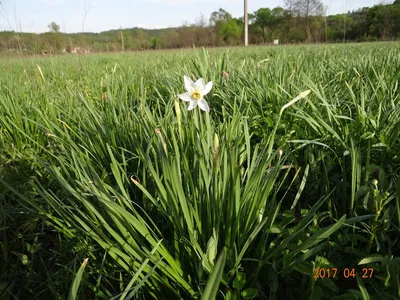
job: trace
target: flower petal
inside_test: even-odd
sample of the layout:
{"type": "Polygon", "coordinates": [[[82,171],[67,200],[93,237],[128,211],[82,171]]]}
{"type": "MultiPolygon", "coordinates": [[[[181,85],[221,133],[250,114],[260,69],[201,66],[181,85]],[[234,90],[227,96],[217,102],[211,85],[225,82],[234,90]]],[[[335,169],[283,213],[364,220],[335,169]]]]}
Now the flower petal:
{"type": "Polygon", "coordinates": [[[196,90],[197,91],[203,91],[205,88],[205,82],[203,78],[201,78],[197,80],[195,84],[196,90]]]}
{"type": "Polygon", "coordinates": [[[198,105],[198,101],[194,100],[191,100],[189,105],[188,107],[188,111],[192,110],[198,105]]]}
{"type": "Polygon", "coordinates": [[[193,100],[191,96],[191,93],[187,92],[187,93],[180,94],[179,97],[182,100],[186,102],[188,102],[192,100],[193,100]]]}
{"type": "Polygon", "coordinates": [[[213,86],[213,82],[211,81],[206,84],[208,85],[206,85],[204,90],[202,90],[202,94],[205,95],[207,95],[211,90],[213,86]]]}
{"type": "Polygon", "coordinates": [[[199,108],[204,111],[209,112],[209,107],[207,103],[204,99],[199,100],[197,101],[198,103],[199,108]]]}
{"type": "Polygon", "coordinates": [[[184,75],[184,84],[187,91],[188,92],[193,92],[194,83],[188,76],[184,75]]]}

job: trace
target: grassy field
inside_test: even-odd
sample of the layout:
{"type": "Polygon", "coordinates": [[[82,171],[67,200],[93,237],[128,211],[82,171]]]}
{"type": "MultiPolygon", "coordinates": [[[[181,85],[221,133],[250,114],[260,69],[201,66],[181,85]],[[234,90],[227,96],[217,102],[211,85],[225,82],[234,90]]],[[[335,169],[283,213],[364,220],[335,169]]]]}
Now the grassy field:
{"type": "Polygon", "coordinates": [[[377,43],[352,45],[288,46],[154,52],[0,60],[0,299],[214,299],[313,299],[400,299],[400,289],[400,43],[377,43]],[[178,99],[178,95],[185,92],[184,75],[213,82],[213,88],[206,98],[211,111],[187,110],[187,103],[178,99]]]}

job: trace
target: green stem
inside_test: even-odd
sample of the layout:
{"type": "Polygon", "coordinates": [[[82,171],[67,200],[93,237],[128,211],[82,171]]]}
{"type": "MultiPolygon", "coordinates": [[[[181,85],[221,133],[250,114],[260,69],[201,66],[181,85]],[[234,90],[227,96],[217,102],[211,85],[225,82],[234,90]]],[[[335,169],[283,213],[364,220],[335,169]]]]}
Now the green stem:
{"type": "Polygon", "coordinates": [[[370,254],[371,247],[376,234],[377,224],[381,212],[380,201],[380,195],[378,194],[379,195],[374,195],[376,207],[376,214],[374,218],[372,227],[371,231],[371,235],[367,245],[367,253],[370,254]]]}

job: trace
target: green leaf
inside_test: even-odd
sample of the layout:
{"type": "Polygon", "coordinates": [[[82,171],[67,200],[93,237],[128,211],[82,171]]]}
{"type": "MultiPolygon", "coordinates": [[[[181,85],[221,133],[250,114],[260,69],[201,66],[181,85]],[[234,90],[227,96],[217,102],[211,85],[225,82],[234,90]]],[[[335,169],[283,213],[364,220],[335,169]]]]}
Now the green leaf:
{"type": "Polygon", "coordinates": [[[14,288],[15,283],[11,283],[11,284],[3,282],[0,282],[0,299],[3,300],[9,300],[12,294],[13,286],[14,288]]]}
{"type": "Polygon", "coordinates": [[[369,300],[371,299],[368,292],[365,287],[360,276],[356,276],[358,285],[361,292],[362,296],[364,300],[369,300]]]}
{"type": "Polygon", "coordinates": [[[240,294],[235,290],[229,290],[225,297],[225,300],[240,300],[240,294]]]}
{"type": "Polygon", "coordinates": [[[322,290],[319,286],[315,286],[309,299],[314,300],[320,300],[322,297],[322,290]]]}
{"type": "Polygon", "coordinates": [[[76,275],[72,285],[70,289],[70,294],[69,292],[68,300],[75,300],[77,296],[78,291],[81,281],[83,273],[88,261],[88,258],[86,258],[81,265],[76,275]]]}
{"type": "Polygon", "coordinates": [[[208,260],[212,267],[214,265],[214,261],[216,257],[217,252],[218,242],[215,232],[215,229],[213,229],[214,233],[213,234],[209,240],[207,244],[206,257],[207,255],[208,260]]]}
{"type": "Polygon", "coordinates": [[[270,233],[276,234],[280,234],[281,232],[281,230],[277,227],[272,227],[266,230],[270,233]]]}
{"type": "Polygon", "coordinates": [[[371,256],[370,256],[362,259],[358,264],[359,265],[360,265],[376,262],[380,262],[384,260],[384,257],[381,255],[377,255],[379,254],[371,256]]]}
{"type": "Polygon", "coordinates": [[[251,299],[257,296],[258,294],[258,289],[254,288],[249,288],[245,290],[241,293],[241,294],[244,300],[245,299],[251,299]]]}
{"type": "Polygon", "coordinates": [[[328,288],[333,291],[337,293],[339,292],[339,288],[338,287],[332,279],[326,278],[319,278],[321,279],[317,279],[317,283],[319,281],[318,285],[322,285],[327,288],[328,288]]]}
{"type": "Polygon", "coordinates": [[[211,274],[208,280],[205,288],[202,295],[201,299],[204,300],[214,300],[216,297],[222,277],[224,268],[225,267],[226,259],[227,255],[225,247],[219,256],[211,274]]]}
{"type": "Polygon", "coordinates": [[[237,272],[236,278],[235,279],[233,283],[233,287],[238,290],[242,290],[246,283],[246,274],[242,272],[237,272]]]}
{"type": "Polygon", "coordinates": [[[292,204],[291,209],[293,210],[295,208],[298,201],[299,200],[305,186],[307,179],[309,171],[310,166],[308,163],[304,172],[302,181],[299,188],[295,198],[292,204]]]}
{"type": "Polygon", "coordinates": [[[328,238],[328,237],[341,227],[344,222],[346,218],[346,215],[345,215],[334,224],[326,228],[320,229],[303,243],[299,245],[295,251],[298,252],[296,251],[306,250],[328,238]]]}
{"type": "Polygon", "coordinates": [[[396,195],[396,199],[397,199],[396,203],[397,213],[398,222],[398,226],[400,226],[400,175],[397,180],[396,195]]]}

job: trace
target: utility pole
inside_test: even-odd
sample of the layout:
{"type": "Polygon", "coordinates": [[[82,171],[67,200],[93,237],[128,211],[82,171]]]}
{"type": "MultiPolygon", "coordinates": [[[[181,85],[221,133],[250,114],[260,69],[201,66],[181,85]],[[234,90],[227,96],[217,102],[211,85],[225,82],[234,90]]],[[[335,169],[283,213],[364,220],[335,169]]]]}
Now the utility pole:
{"type": "Polygon", "coordinates": [[[245,46],[248,46],[248,1],[246,0],[244,0],[244,30],[245,42],[245,46]]]}
{"type": "Polygon", "coordinates": [[[124,46],[124,38],[122,28],[120,27],[121,40],[122,46],[122,51],[125,51],[124,46]]]}
{"type": "Polygon", "coordinates": [[[324,12],[325,28],[325,43],[329,42],[328,41],[328,31],[327,18],[327,14],[328,8],[326,5],[324,8],[324,12]]]}
{"type": "Polygon", "coordinates": [[[348,0],[346,0],[346,5],[344,15],[344,35],[343,42],[346,43],[346,25],[347,11],[346,13],[348,5],[348,0]]]}

